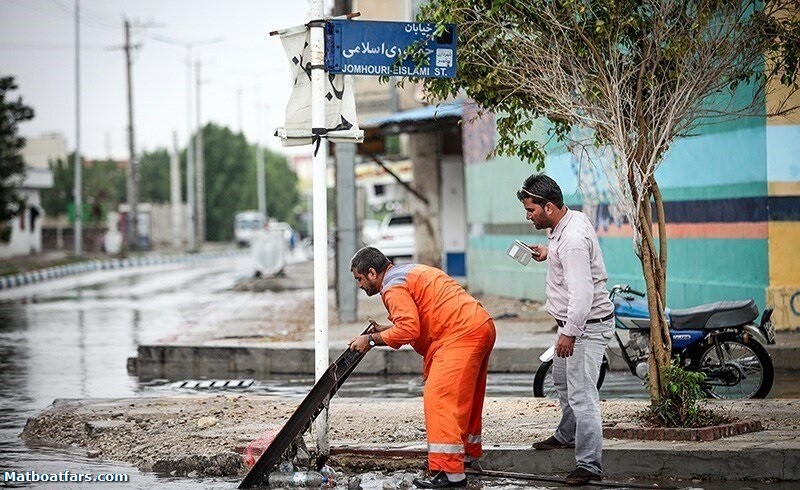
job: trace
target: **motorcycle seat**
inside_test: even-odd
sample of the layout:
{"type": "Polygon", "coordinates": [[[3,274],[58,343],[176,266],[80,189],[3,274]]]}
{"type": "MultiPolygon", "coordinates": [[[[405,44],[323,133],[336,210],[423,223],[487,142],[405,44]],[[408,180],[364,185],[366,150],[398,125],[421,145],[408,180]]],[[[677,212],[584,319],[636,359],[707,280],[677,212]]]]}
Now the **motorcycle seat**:
{"type": "Polygon", "coordinates": [[[696,307],[684,309],[670,309],[671,328],[677,330],[718,329],[739,326],[754,321],[758,316],[758,310],[753,299],[747,300],[723,301],[701,305],[696,307]]]}

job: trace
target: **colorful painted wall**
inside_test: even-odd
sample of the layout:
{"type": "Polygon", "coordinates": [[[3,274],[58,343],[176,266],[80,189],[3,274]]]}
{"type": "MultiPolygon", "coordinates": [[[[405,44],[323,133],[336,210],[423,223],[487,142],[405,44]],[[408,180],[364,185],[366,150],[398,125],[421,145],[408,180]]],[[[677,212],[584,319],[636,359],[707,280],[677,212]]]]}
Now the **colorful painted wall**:
{"type": "MultiPolygon", "coordinates": [[[[766,130],[769,208],[769,286],[767,290],[767,302],[775,306],[774,320],[777,325],[800,328],[800,114],[795,114],[787,118],[769,118],[766,130]]],[[[793,103],[800,103],[800,97],[795,97],[793,103]]]]}
{"type": "MultiPolygon", "coordinates": [[[[668,243],[668,303],[673,309],[728,299],[755,298],[760,308],[775,304],[778,328],[800,328],[800,167],[800,126],[796,124],[769,125],[762,119],[746,119],[713,126],[695,137],[678,141],[673,146],[657,174],[666,206],[668,243]]],[[[545,243],[545,235],[531,229],[514,194],[525,178],[536,169],[513,159],[499,158],[466,165],[468,223],[469,227],[468,274],[470,290],[515,297],[543,299],[545,265],[532,263],[523,268],[504,254],[514,238],[545,243]]],[[[568,206],[585,210],[595,222],[609,275],[609,284],[624,283],[643,288],[641,266],[633,251],[629,225],[625,224],[610,198],[601,171],[580,162],[580,156],[563,150],[549,155],[545,171],[561,184],[568,206]]]]}

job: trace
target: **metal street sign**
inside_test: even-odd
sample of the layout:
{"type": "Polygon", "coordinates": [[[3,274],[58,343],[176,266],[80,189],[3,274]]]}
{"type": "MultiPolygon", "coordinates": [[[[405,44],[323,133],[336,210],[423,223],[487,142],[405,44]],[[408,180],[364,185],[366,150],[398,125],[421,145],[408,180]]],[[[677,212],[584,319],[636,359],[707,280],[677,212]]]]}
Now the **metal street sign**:
{"type": "Polygon", "coordinates": [[[405,76],[439,78],[454,78],[456,70],[456,24],[446,24],[446,31],[439,36],[435,36],[436,23],[391,22],[375,21],[360,21],[341,19],[331,19],[326,22],[326,50],[325,57],[326,69],[331,73],[340,74],[383,76],[405,76]],[[423,51],[425,60],[421,65],[411,57],[398,61],[408,46],[416,45],[423,51]]]}

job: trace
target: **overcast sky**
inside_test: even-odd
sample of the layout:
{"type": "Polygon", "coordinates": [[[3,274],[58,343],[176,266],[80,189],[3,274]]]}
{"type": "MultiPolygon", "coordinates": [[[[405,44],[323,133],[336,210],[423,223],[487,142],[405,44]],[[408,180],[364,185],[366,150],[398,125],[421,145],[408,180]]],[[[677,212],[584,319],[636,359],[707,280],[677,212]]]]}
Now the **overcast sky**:
{"type": "MultiPolygon", "coordinates": [[[[268,35],[271,30],[304,23],[308,20],[309,2],[301,0],[81,0],[81,70],[81,148],[86,158],[127,158],[127,100],[124,51],[118,49],[124,42],[123,18],[144,26],[133,30],[133,41],[141,46],[134,55],[133,73],[136,144],[138,152],[171,145],[173,131],[178,131],[179,147],[185,147],[187,132],[186,48],[155,41],[154,36],[163,36],[187,42],[201,42],[218,38],[223,41],[193,49],[193,60],[202,62],[202,120],[228,126],[236,132],[242,127],[249,141],[255,141],[258,132],[257,89],[259,84],[265,122],[261,140],[273,148],[280,148],[280,142],[271,135],[273,128],[282,125],[283,112],[290,92],[290,72],[279,39],[268,35]],[[237,102],[239,89],[241,93],[241,112],[237,102]]],[[[35,119],[20,125],[23,136],[36,136],[57,131],[66,137],[71,152],[75,146],[75,0],[0,0],[0,76],[14,75],[19,88],[17,92],[36,111],[35,119]]]]}

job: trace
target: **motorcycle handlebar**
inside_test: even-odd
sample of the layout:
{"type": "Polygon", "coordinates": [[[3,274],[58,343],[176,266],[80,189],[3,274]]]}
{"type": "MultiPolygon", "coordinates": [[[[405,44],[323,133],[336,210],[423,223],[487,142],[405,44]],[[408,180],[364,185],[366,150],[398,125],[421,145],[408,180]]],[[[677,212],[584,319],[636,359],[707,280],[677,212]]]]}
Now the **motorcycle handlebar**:
{"type": "Polygon", "coordinates": [[[645,297],[647,295],[646,294],[633,289],[628,286],[625,292],[627,292],[641,297],[645,297]]]}
{"type": "Polygon", "coordinates": [[[612,292],[618,291],[624,293],[628,293],[636,295],[641,297],[645,297],[647,295],[646,294],[633,289],[630,286],[626,285],[616,285],[612,288],[612,292]]]}

